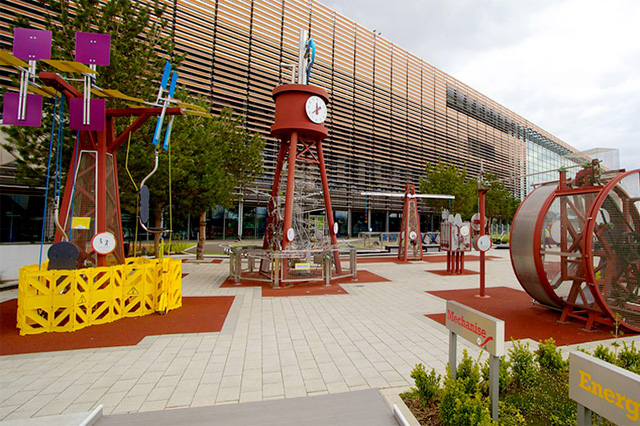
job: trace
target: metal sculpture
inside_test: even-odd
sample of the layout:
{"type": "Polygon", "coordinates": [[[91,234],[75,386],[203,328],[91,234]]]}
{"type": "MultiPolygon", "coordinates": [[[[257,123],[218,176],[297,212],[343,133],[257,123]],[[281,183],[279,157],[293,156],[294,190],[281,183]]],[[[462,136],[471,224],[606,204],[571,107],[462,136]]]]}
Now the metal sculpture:
{"type": "MultiPolygon", "coordinates": [[[[110,322],[124,316],[144,315],[154,311],[164,313],[181,305],[181,262],[170,258],[151,260],[124,257],[116,156],[116,150],[151,117],[183,115],[183,108],[169,106],[173,94],[162,104],[148,103],[115,90],[103,89],[95,85],[98,65],[109,65],[110,49],[110,35],[76,32],[76,61],[50,60],[51,32],[16,28],[14,32],[14,54],[0,50],[0,64],[15,67],[21,73],[18,93],[5,94],[3,112],[4,124],[24,126],[40,126],[42,121],[43,97],[55,97],[54,111],[60,97],[60,117],[52,117],[62,131],[64,103],[68,106],[70,128],[77,131],[76,147],[71,162],[60,209],[55,195],[55,221],[57,226],[54,245],[49,251],[49,263],[22,267],[20,272],[17,322],[22,334],[33,334],[52,331],[72,331],[89,325],[110,322]],[[38,59],[63,73],[82,74],[82,91],[59,73],[36,71],[38,59]],[[146,105],[148,107],[106,108],[106,98],[117,98],[146,105]],[[124,131],[116,136],[114,120],[119,117],[135,118],[124,131]],[[100,98],[91,100],[91,94],[100,98]]],[[[59,132],[56,165],[56,180],[60,177],[62,136],[59,132]]],[[[165,147],[169,142],[170,124],[165,139],[165,147]]],[[[160,118],[158,128],[163,126],[160,118]]]]}
{"type": "Polygon", "coordinates": [[[591,329],[596,322],[611,325],[620,324],[631,330],[640,332],[640,170],[625,172],[621,170],[603,171],[595,160],[579,171],[574,179],[567,179],[566,170],[560,170],[558,181],[540,185],[525,199],[515,215],[510,238],[510,250],[513,267],[520,284],[539,303],[562,311],[560,321],[575,318],[586,321],[586,329],[591,329]]]}
{"type": "Polygon", "coordinates": [[[403,213],[399,238],[398,255],[398,259],[404,261],[423,260],[422,238],[421,233],[417,199],[421,198],[426,199],[431,199],[454,200],[455,196],[450,195],[430,194],[416,194],[415,187],[413,184],[406,184],[404,193],[363,192],[361,195],[369,196],[404,197],[403,208],[403,213]]]}
{"type": "Polygon", "coordinates": [[[328,135],[324,122],[327,117],[328,94],[324,89],[307,84],[315,55],[315,45],[304,30],[300,32],[298,64],[282,64],[292,69],[291,83],[278,86],[272,91],[275,102],[275,121],[270,131],[280,142],[272,189],[269,195],[265,233],[262,248],[230,246],[230,273],[236,284],[240,284],[242,279],[270,282],[274,288],[280,288],[282,283],[288,283],[317,280],[329,285],[332,278],[349,276],[356,277],[356,263],[355,248],[350,248],[349,269],[344,271],[340,261],[340,248],[337,241],[338,225],[334,220],[326,171],[322,142],[328,135]],[[326,215],[321,227],[312,225],[310,213],[323,210],[326,215]],[[321,194],[323,198],[322,202],[314,198],[321,194]],[[254,266],[256,260],[260,261],[259,269],[254,266]],[[321,188],[316,187],[319,178],[321,188]],[[328,236],[323,232],[328,229],[328,236]]]}
{"type": "Polygon", "coordinates": [[[464,256],[465,252],[470,251],[472,246],[471,226],[469,222],[463,222],[460,214],[452,215],[445,210],[442,215],[443,219],[440,230],[440,250],[447,252],[447,273],[452,274],[461,274],[464,270],[464,256]]]}

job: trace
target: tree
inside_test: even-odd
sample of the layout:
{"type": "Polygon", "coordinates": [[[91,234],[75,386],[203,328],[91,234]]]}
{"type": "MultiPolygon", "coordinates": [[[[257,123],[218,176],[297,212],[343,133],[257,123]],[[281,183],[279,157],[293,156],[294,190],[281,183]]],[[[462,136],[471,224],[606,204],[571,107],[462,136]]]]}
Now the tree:
{"type": "Polygon", "coordinates": [[[172,140],[173,163],[175,172],[174,177],[175,186],[180,188],[180,197],[175,200],[175,206],[183,211],[200,212],[197,258],[202,260],[206,235],[206,211],[213,206],[218,205],[229,206],[234,199],[233,189],[244,186],[262,174],[262,151],[265,143],[259,134],[250,135],[245,128],[243,117],[234,115],[230,108],[224,108],[218,117],[206,118],[195,116],[182,117],[177,123],[172,140]]]}
{"type": "Polygon", "coordinates": [[[486,215],[488,218],[506,221],[511,221],[521,201],[511,193],[499,180],[498,176],[492,173],[487,173],[484,177],[485,182],[487,182],[488,190],[486,196],[486,215]]]}
{"type": "MultiPolygon", "coordinates": [[[[468,219],[474,212],[474,205],[477,199],[477,188],[475,180],[467,180],[467,172],[465,168],[460,169],[452,164],[440,161],[437,165],[427,164],[426,169],[426,178],[420,178],[419,190],[421,193],[434,194],[454,195],[455,199],[452,203],[452,212],[460,213],[463,218],[468,219]]],[[[449,208],[449,201],[445,200],[427,200],[428,204],[433,207],[440,210],[449,208]]]]}

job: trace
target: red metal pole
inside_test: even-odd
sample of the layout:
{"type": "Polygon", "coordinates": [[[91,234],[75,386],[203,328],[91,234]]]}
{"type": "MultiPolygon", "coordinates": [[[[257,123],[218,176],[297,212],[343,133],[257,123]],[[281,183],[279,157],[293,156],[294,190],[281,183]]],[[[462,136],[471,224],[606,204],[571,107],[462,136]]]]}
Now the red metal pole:
{"type": "MultiPolygon", "coordinates": [[[[485,236],[485,197],[487,190],[483,188],[478,189],[479,201],[480,227],[480,236],[485,236]]],[[[480,292],[479,297],[487,297],[485,294],[485,252],[480,251],[480,292]]]]}
{"type": "MultiPolygon", "coordinates": [[[[107,139],[106,130],[98,132],[97,173],[96,216],[96,234],[101,233],[106,231],[106,196],[106,168],[107,146],[107,139]]],[[[97,266],[107,266],[106,257],[108,256],[97,254],[97,266]]]]}
{"type": "MultiPolygon", "coordinates": [[[[334,220],[328,183],[322,146],[319,140],[316,143],[316,147],[321,178],[323,189],[323,193],[328,224],[331,241],[334,246],[337,246],[337,235],[333,232],[334,224],[334,220]]],[[[334,261],[337,274],[341,274],[341,265],[338,251],[334,251],[334,261]]]]}
{"type": "Polygon", "coordinates": [[[293,131],[290,138],[289,145],[287,181],[285,208],[283,223],[283,232],[282,249],[284,250],[290,242],[287,237],[288,231],[291,227],[292,223],[292,216],[294,192],[295,174],[295,167],[297,151],[298,134],[297,131],[293,131]]]}
{"type": "Polygon", "coordinates": [[[271,229],[270,226],[274,219],[271,213],[275,207],[275,198],[277,197],[281,173],[286,152],[286,143],[281,140],[278,156],[271,193],[271,197],[268,203],[267,220],[265,230],[265,235],[263,239],[263,250],[268,248],[268,242],[272,236],[268,235],[271,229]]]}

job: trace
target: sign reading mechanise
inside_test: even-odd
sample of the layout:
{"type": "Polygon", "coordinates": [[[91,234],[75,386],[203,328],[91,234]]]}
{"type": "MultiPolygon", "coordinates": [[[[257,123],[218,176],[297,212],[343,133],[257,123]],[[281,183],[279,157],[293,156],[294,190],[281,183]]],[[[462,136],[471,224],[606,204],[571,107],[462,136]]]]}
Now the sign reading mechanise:
{"type": "Polygon", "coordinates": [[[493,317],[456,302],[451,301],[447,301],[446,308],[446,327],[453,332],[467,340],[476,344],[480,347],[494,356],[499,357],[504,355],[504,321],[493,317]]]}
{"type": "Polygon", "coordinates": [[[570,379],[569,396],[579,404],[615,423],[621,425],[640,425],[640,376],[614,365],[580,352],[570,352],[570,379]]]}

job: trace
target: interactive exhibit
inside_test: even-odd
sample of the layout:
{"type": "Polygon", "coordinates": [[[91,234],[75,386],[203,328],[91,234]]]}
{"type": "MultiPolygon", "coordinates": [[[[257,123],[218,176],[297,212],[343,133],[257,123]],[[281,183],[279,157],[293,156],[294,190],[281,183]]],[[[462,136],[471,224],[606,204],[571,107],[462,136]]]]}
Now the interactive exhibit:
{"type": "Polygon", "coordinates": [[[403,212],[400,231],[398,241],[398,259],[404,261],[412,261],[423,260],[423,256],[422,237],[420,229],[420,222],[417,199],[421,198],[426,199],[437,199],[452,200],[456,197],[451,195],[427,194],[417,194],[415,190],[415,186],[411,184],[406,184],[404,193],[364,192],[360,194],[366,196],[403,197],[403,212]]]}
{"type": "Polygon", "coordinates": [[[278,86],[272,92],[275,103],[275,121],[270,131],[280,142],[273,184],[268,203],[265,234],[262,247],[252,246],[230,246],[230,274],[236,284],[240,284],[242,279],[269,282],[275,288],[303,281],[322,281],[328,286],[333,278],[356,277],[356,252],[354,247],[341,248],[338,244],[338,224],[334,222],[322,144],[328,133],[324,123],[327,117],[328,94],[324,89],[308,84],[309,78],[315,55],[315,43],[304,30],[300,32],[298,65],[286,64],[292,70],[291,83],[278,86]],[[341,262],[341,251],[348,254],[348,267],[343,266],[341,262]]]}
{"type": "Polygon", "coordinates": [[[613,326],[617,323],[633,331],[640,331],[640,170],[627,171],[619,170],[603,171],[596,160],[581,169],[572,180],[568,178],[566,170],[559,170],[559,180],[538,186],[522,203],[514,218],[510,242],[511,260],[517,277],[524,289],[539,303],[561,312],[560,320],[578,319],[584,321],[588,330],[598,323],[613,326]]]}
{"type": "MultiPolygon", "coordinates": [[[[19,92],[5,93],[3,113],[5,125],[28,126],[42,126],[43,97],[54,97],[43,224],[43,241],[47,206],[52,155],[55,150],[54,195],[55,242],[48,252],[48,260],[42,264],[26,266],[20,269],[18,303],[18,325],[21,334],[33,334],[53,331],[73,331],[90,325],[110,322],[122,317],[145,315],[154,312],[164,313],[181,306],[181,262],[170,258],[124,258],[117,168],[116,152],[149,118],[158,116],[153,142],[156,146],[156,164],[146,180],[157,170],[159,145],[165,116],[172,117],[165,132],[164,149],[169,149],[171,129],[174,117],[185,112],[204,114],[202,108],[178,102],[173,96],[178,75],[167,62],[156,102],[147,102],[124,94],[116,90],[102,89],[95,84],[98,66],[108,66],[110,61],[110,35],[76,32],[75,61],[51,60],[52,35],[49,31],[15,28],[13,52],[0,51],[0,65],[16,67],[20,74],[19,92]],[[76,140],[62,198],[62,145],[66,108],[68,112],[68,127],[75,132],[76,140]],[[106,108],[106,100],[115,98],[135,104],[127,108],[106,108]],[[116,134],[116,118],[129,117],[129,124],[122,133],[116,134]],[[37,62],[43,62],[59,72],[36,72],[37,62]],[[74,75],[82,75],[82,89],[77,88],[69,82],[79,80],[74,75]],[[57,135],[57,147],[52,149],[57,135]]],[[[147,228],[148,212],[148,191],[142,181],[140,222],[150,232],[164,233],[170,230],[147,228]]]]}

